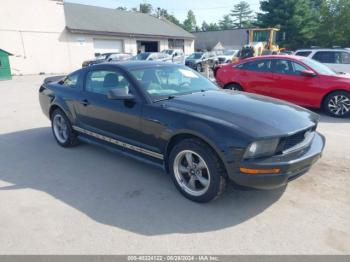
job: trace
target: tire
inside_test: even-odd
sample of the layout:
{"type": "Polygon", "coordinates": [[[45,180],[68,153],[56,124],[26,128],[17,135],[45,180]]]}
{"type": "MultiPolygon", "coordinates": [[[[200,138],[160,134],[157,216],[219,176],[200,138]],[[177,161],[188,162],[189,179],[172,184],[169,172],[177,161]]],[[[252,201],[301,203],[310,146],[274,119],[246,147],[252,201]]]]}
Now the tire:
{"type": "Polygon", "coordinates": [[[350,92],[342,91],[336,91],[331,93],[325,98],[325,99],[323,103],[323,110],[329,115],[333,117],[337,117],[339,118],[346,117],[350,115],[350,92]]]}
{"type": "Polygon", "coordinates": [[[243,91],[243,88],[238,84],[232,83],[234,84],[230,84],[224,87],[226,88],[223,89],[228,89],[236,91],[243,91]]]}
{"type": "Polygon", "coordinates": [[[202,63],[201,65],[200,63],[196,65],[196,71],[198,72],[202,72],[203,68],[202,67],[202,63]]]}
{"type": "Polygon", "coordinates": [[[169,155],[169,168],[172,180],[180,193],[187,198],[195,202],[204,203],[208,202],[216,198],[223,193],[226,184],[225,171],[221,161],[211,147],[197,139],[185,139],[174,146],[169,155]],[[191,156],[192,163],[189,165],[187,160],[189,155],[191,156]]]}
{"type": "Polygon", "coordinates": [[[55,109],[51,116],[51,125],[53,134],[55,138],[55,139],[59,145],[66,148],[75,146],[78,142],[77,135],[72,128],[71,124],[69,120],[65,114],[61,109],[55,109]]]}

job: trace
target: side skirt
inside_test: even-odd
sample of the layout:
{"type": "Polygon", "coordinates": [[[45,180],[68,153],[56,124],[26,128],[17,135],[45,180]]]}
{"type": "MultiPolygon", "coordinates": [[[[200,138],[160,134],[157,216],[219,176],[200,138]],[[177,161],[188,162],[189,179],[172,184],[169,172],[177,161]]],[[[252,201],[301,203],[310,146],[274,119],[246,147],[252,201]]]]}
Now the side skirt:
{"type": "Polygon", "coordinates": [[[89,138],[89,137],[84,135],[80,135],[79,134],[78,139],[83,142],[104,148],[109,151],[113,153],[115,153],[129,157],[130,157],[141,162],[152,165],[163,170],[164,171],[166,170],[163,164],[158,163],[142,157],[136,155],[130,152],[120,149],[117,148],[112,145],[105,144],[98,141],[93,138],[89,138]]]}

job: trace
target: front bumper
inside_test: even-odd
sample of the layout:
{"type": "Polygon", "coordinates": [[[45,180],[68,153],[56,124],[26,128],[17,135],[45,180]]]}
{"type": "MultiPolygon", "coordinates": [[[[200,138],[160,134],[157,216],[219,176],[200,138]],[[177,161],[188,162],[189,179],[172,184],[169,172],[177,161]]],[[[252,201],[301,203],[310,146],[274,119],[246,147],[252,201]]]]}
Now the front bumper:
{"type": "Polygon", "coordinates": [[[244,174],[239,171],[229,174],[229,178],[239,185],[259,189],[272,189],[284,186],[290,181],[293,180],[306,173],[317,160],[321,157],[325,144],[325,137],[317,132],[310,146],[306,148],[296,152],[285,155],[276,156],[265,159],[258,159],[241,162],[241,167],[252,169],[273,169],[277,168],[281,170],[279,174],[244,174]]]}

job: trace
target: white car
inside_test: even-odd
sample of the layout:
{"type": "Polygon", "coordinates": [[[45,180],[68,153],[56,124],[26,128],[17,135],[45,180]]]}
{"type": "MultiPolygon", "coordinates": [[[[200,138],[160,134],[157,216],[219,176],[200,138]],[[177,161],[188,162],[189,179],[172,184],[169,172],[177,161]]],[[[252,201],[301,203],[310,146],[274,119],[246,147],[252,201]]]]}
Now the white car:
{"type": "Polygon", "coordinates": [[[172,58],[173,63],[181,64],[185,64],[185,56],[183,50],[179,49],[166,49],[161,52],[163,53],[171,56],[172,58]]]}
{"type": "Polygon", "coordinates": [[[170,64],[172,61],[172,57],[169,55],[165,53],[157,52],[142,52],[144,53],[140,53],[130,59],[131,60],[148,61],[169,62],[170,64]]]}
{"type": "Polygon", "coordinates": [[[225,50],[222,55],[218,55],[217,57],[218,61],[218,64],[229,63],[231,62],[234,57],[238,55],[239,51],[240,50],[225,50]]]}
{"type": "Polygon", "coordinates": [[[304,49],[302,50],[297,50],[294,54],[298,56],[302,56],[314,59],[326,65],[335,71],[335,72],[344,73],[350,74],[350,50],[346,49],[304,49]]]}

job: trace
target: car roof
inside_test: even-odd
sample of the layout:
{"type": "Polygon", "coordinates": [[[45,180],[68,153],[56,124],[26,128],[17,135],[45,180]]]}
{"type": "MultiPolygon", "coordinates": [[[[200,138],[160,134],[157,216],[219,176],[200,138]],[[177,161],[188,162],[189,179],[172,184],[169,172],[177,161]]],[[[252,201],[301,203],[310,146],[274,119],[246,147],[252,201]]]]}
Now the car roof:
{"type": "Polygon", "coordinates": [[[301,49],[294,51],[297,52],[307,52],[312,51],[310,52],[315,51],[349,51],[348,49],[344,48],[311,48],[309,49],[301,49]]]}
{"type": "Polygon", "coordinates": [[[113,65],[121,67],[127,70],[138,69],[150,68],[161,67],[182,67],[182,65],[178,64],[162,62],[152,61],[138,61],[132,60],[134,61],[124,61],[112,63],[104,63],[96,65],[96,66],[107,65],[113,65]]]}
{"type": "Polygon", "coordinates": [[[257,60],[270,59],[282,59],[301,60],[306,58],[302,56],[288,55],[289,56],[283,55],[263,55],[265,56],[260,56],[248,58],[240,61],[241,62],[253,61],[257,60]]]}

